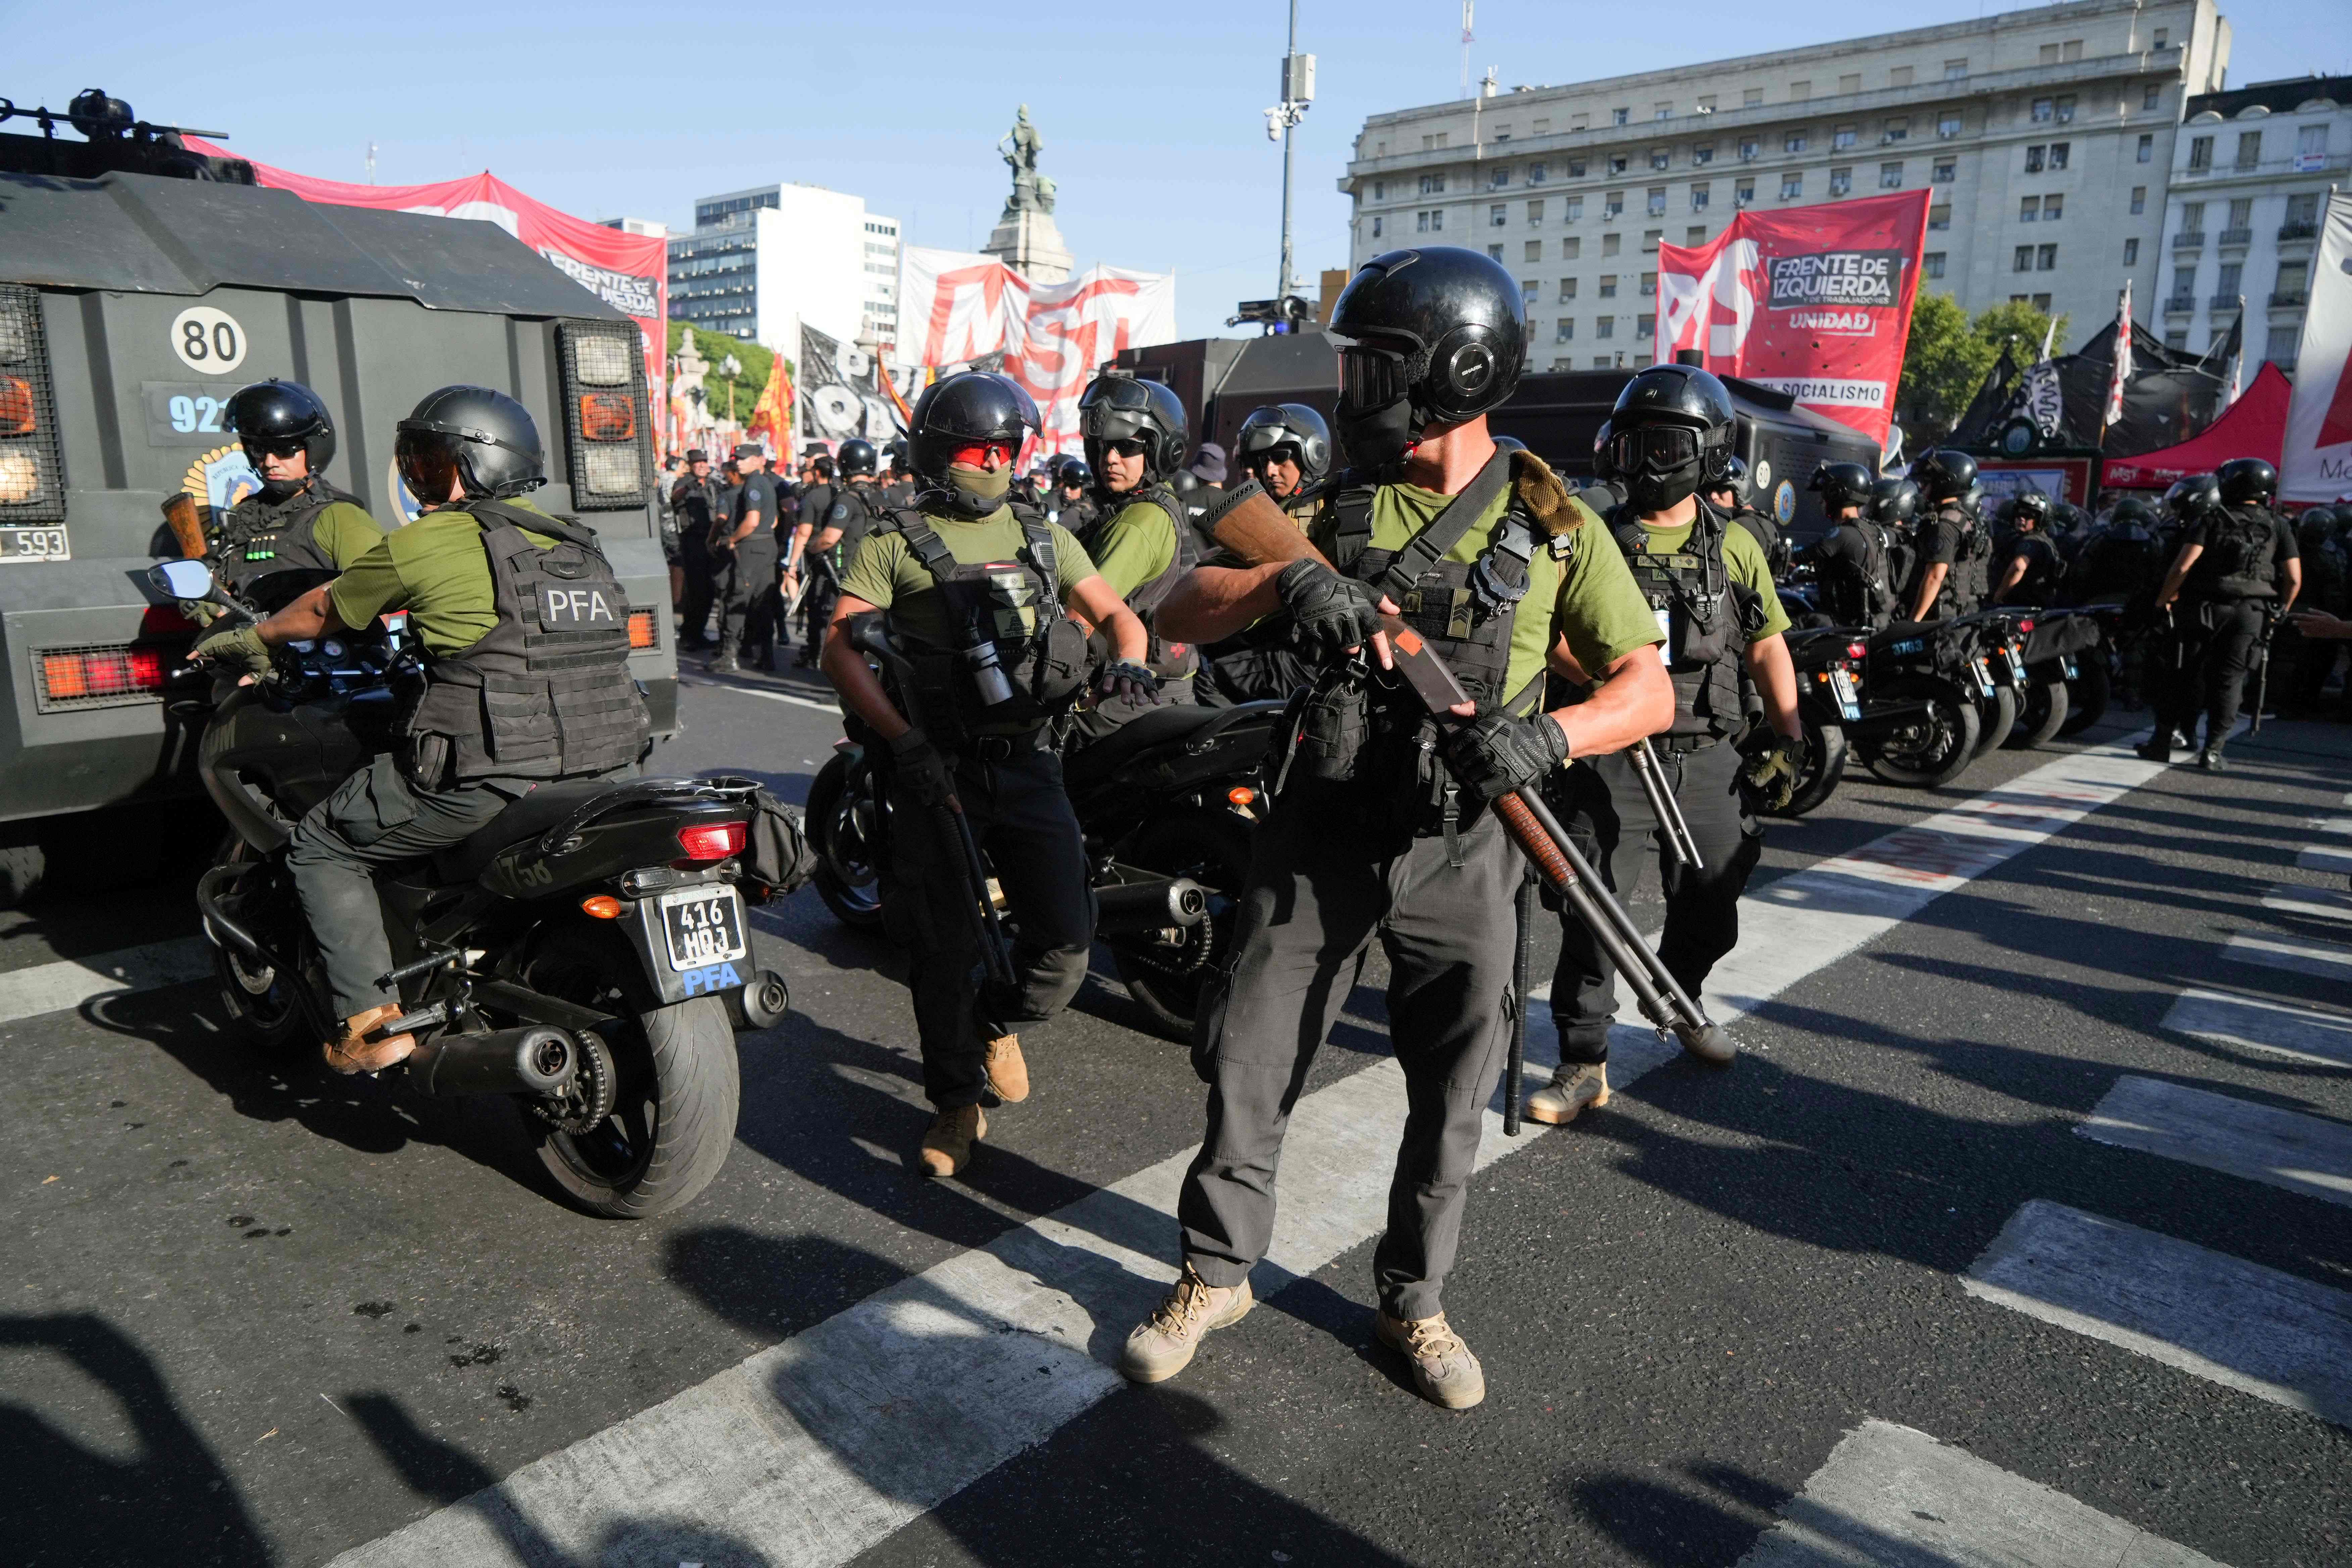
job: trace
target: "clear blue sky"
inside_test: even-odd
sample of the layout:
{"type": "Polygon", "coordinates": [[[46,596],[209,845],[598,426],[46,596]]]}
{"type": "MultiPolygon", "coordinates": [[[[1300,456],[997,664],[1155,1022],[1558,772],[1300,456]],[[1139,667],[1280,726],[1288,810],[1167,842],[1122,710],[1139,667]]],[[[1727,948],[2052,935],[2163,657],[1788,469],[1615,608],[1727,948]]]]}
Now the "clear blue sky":
{"type": "MultiPolygon", "coordinates": [[[[985,237],[1008,185],[994,146],[1024,100],[1046,140],[1042,167],[1060,184],[1058,222],[1078,259],[1179,273],[1180,326],[1188,336],[1217,331],[1236,299],[1271,294],[1277,263],[1280,161],[1260,112],[1275,99],[1286,10],[1278,0],[1101,7],[1042,5],[614,5],[584,0],[261,7],[0,0],[0,35],[9,40],[0,95],[62,109],[76,89],[102,85],[151,120],[227,132],[234,150],[300,173],[359,181],[367,142],[377,142],[380,183],[415,183],[488,169],[542,200],[591,219],[625,213],[688,226],[696,195],[784,179],[828,185],[902,219],[912,243],[968,248],[985,237]]],[[[1298,133],[1297,263],[1302,278],[1346,262],[1346,207],[1334,184],[1366,113],[1454,98],[1460,72],[1458,0],[1301,0],[1300,47],[1319,57],[1318,101],[1298,133]]],[[[1496,65],[1503,82],[1564,82],[1850,37],[1868,21],[1849,8],[1692,0],[1679,5],[1483,0],[1471,74],[1496,65]]],[[[2246,0],[2223,7],[2235,31],[2231,82],[2352,69],[2344,0],[2246,0]]],[[[1978,0],[1925,0],[1883,23],[1914,26],[1983,14],[1978,0]]]]}

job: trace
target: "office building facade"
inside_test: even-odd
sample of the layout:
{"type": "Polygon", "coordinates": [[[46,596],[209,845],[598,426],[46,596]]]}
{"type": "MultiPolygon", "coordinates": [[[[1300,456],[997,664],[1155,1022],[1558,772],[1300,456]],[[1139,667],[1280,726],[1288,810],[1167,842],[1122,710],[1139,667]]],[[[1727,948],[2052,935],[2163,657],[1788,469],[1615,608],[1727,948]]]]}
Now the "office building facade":
{"type": "Polygon", "coordinates": [[[698,198],[693,230],[668,241],[670,316],[707,330],[753,340],[797,357],[802,322],[845,342],[888,343],[896,341],[899,225],[894,217],[866,212],[862,198],[810,185],[782,184],[698,198]]]}

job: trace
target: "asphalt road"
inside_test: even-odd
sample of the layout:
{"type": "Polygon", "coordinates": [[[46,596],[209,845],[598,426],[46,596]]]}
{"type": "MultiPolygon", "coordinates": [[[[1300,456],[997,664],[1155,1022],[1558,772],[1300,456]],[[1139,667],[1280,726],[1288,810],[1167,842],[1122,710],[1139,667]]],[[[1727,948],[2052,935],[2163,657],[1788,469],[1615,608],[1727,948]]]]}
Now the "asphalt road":
{"type": "MultiPolygon", "coordinates": [[[[794,1016],[740,1043],[745,1089],[737,1145],[715,1185],[680,1215],[627,1227],[582,1217],[552,1202],[502,1104],[444,1105],[241,1047],[190,968],[184,879],[0,915],[0,1184],[21,1203],[0,1332],[0,1563],[320,1564],[404,1529],[493,1519],[509,1561],[651,1563],[1519,1563],[1701,1564],[1801,1561],[1811,1529],[1878,1561],[1972,1563],[1970,1534],[2075,1509],[2018,1563],[2142,1562],[2316,1565],[2352,1560],[2352,960],[2340,898],[2351,842],[2352,731],[2280,723],[2233,749],[2234,772],[2123,778],[2112,746],[2079,760],[2116,775],[2054,828],[1968,805],[2034,769],[2035,799],[2074,789],[2057,752],[1995,753],[1941,793],[1898,792],[1853,777],[1814,820],[1775,826],[1751,898],[1780,880],[1790,922],[1750,918],[1742,949],[1787,981],[1735,1026],[1748,1054],[1725,1074],[1666,1060],[1571,1129],[1502,1147],[1476,1180],[1449,1312],[1487,1368],[1489,1400],[1464,1415],[1423,1405],[1370,1337],[1370,1231],[1333,1226],[1177,1380],[1150,1391],[1097,1381],[1125,1317],[1067,1346],[1014,1317],[972,1329],[971,1353],[862,1370],[825,1408],[794,1396],[908,1326],[926,1292],[967,1316],[992,1258],[1059,1302],[1150,1300],[1150,1279],[1055,1269],[1123,1245],[1173,1259],[1149,1176],[1198,1140],[1201,1092],[1181,1049],[1148,1034],[1102,959],[1070,1015],[1030,1044],[1034,1098],[1000,1111],[967,1181],[926,1184],[905,1168],[926,1118],[898,963],[881,942],[839,930],[812,891],[754,917],[762,955],[792,977],[794,1016]],[[1925,888],[1913,849],[1958,823],[2002,853],[1844,951],[1790,952],[1837,868],[1889,864],[1925,888]],[[709,1438],[713,1400],[749,1364],[798,1422],[729,1428],[722,1460],[820,1449],[776,1514],[663,1464],[709,1438]],[[1912,1465],[1888,1523],[1865,1521],[1850,1479],[1903,1427],[1925,1434],[1967,1487],[1938,1493],[1912,1465]],[[972,1392],[967,1371],[1036,1334],[1036,1388],[972,1392]],[[2254,1026],[2185,1031],[2184,992],[2256,1010],[2254,1026]],[[2073,1215],[2105,1225],[2097,1258],[2051,1239],[2073,1215]],[[128,989],[89,969],[135,948],[128,989]],[[2081,1544],[2112,1526],[2152,1555],[2081,1544]],[[596,1469],[625,1438],[638,1471],[596,1469]],[[2251,1116],[2273,1145],[2226,1135],[2251,1116]]],[[[751,771],[797,800],[839,727],[792,675],[689,685],[663,771],[751,771]]],[[[1386,1059],[1377,966],[1307,1087],[1338,1107],[1372,1094],[1386,1059]]],[[[414,1531],[353,1561],[491,1561],[419,1549],[414,1531]]],[[[1325,1179],[1293,1161],[1286,1194],[1325,1179]]],[[[1393,1133],[1370,1129],[1373,1178],[1393,1133]]]]}

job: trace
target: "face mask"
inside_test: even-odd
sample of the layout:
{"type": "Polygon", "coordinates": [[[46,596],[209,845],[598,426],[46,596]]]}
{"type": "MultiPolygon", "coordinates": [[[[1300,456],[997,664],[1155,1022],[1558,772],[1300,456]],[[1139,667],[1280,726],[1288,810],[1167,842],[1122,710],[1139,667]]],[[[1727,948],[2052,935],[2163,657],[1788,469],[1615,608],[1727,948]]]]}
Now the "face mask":
{"type": "Polygon", "coordinates": [[[1633,475],[1627,482],[1630,501],[1637,513],[1645,515],[1662,511],[1677,505],[1696,492],[1697,465],[1693,464],[1661,474],[1645,472],[1633,475]]]}
{"type": "Polygon", "coordinates": [[[1402,400],[1362,415],[1339,415],[1336,428],[1351,465],[1379,472],[1386,472],[1399,466],[1416,443],[1419,432],[1413,419],[1410,400],[1402,400]]]}
{"type": "Polygon", "coordinates": [[[1013,474],[1008,467],[992,471],[963,464],[950,464],[948,468],[948,478],[951,487],[974,503],[985,503],[989,510],[1003,500],[1011,488],[1013,474]]]}

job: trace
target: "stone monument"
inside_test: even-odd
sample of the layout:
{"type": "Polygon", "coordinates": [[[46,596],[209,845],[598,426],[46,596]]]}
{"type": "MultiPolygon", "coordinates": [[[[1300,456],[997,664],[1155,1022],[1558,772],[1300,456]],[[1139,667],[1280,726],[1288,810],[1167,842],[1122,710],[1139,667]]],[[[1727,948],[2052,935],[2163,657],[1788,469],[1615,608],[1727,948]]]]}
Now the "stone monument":
{"type": "Polygon", "coordinates": [[[1020,106],[1013,128],[999,144],[999,152],[1013,174],[1013,191],[982,251],[1018,271],[1034,284],[1050,284],[1067,280],[1074,262],[1053,217],[1056,190],[1053,181],[1037,171],[1043,142],[1024,104],[1020,106]]]}

